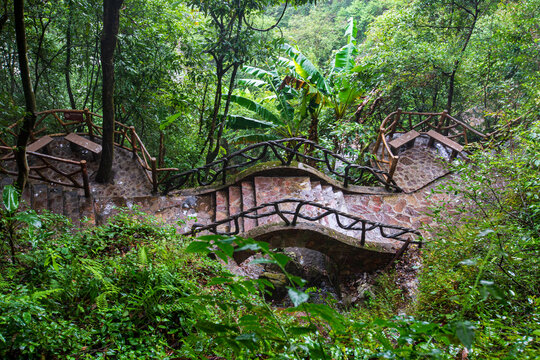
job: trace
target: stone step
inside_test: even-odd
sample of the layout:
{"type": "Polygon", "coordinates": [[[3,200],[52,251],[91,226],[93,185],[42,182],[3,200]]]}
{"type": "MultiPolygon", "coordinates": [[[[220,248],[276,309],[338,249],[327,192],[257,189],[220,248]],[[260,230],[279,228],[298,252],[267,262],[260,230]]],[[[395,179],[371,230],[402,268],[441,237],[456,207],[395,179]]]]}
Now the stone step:
{"type": "MultiPolygon", "coordinates": [[[[229,216],[236,215],[242,211],[242,190],[240,186],[234,185],[228,188],[229,212],[229,216]]],[[[236,229],[235,222],[233,221],[230,223],[231,231],[238,231],[239,234],[244,231],[243,219],[239,217],[238,221],[238,225],[239,229],[236,229]]]]}
{"type": "MultiPolygon", "coordinates": [[[[311,189],[312,189],[310,198],[308,200],[321,204],[322,194],[322,186],[320,182],[321,181],[311,181],[311,189]]],[[[311,206],[307,206],[303,209],[305,210],[307,216],[308,215],[311,217],[315,217],[323,212],[323,210],[317,207],[311,206]]]]}
{"type": "MultiPolygon", "coordinates": [[[[224,219],[229,216],[229,212],[228,191],[226,190],[218,190],[215,194],[215,221],[219,221],[224,219]]],[[[221,232],[228,232],[230,228],[228,224],[224,224],[217,227],[217,230],[221,232]]]]}
{"type": "Polygon", "coordinates": [[[52,212],[58,214],[63,214],[64,204],[63,193],[63,189],[58,186],[48,186],[47,194],[48,200],[48,209],[52,212]]]}
{"type": "Polygon", "coordinates": [[[31,205],[34,210],[39,213],[43,213],[44,210],[48,210],[48,186],[45,184],[34,184],[36,185],[27,186],[27,188],[31,189],[32,196],[31,205]]]}
{"type": "Polygon", "coordinates": [[[79,208],[80,218],[82,222],[84,219],[86,225],[88,226],[92,226],[96,225],[96,217],[94,207],[94,202],[92,198],[87,198],[84,196],[79,196],[79,200],[80,210],[79,208]]]}
{"type": "MultiPolygon", "coordinates": [[[[309,177],[255,177],[254,182],[255,186],[256,202],[257,206],[262,204],[276,201],[282,199],[290,198],[307,199],[309,198],[312,191],[309,177]]],[[[282,221],[278,215],[274,215],[261,218],[257,221],[259,225],[282,221]]],[[[297,205],[293,203],[280,205],[280,209],[285,210],[294,210],[297,205]]],[[[275,209],[268,207],[260,210],[259,211],[258,215],[268,213],[275,209]]]]}
{"type": "Polygon", "coordinates": [[[79,200],[79,196],[77,191],[64,191],[63,197],[64,199],[64,215],[72,220],[73,225],[80,228],[80,213],[79,200]]]}
{"type": "MultiPolygon", "coordinates": [[[[255,190],[253,182],[249,181],[242,181],[241,186],[242,204],[241,202],[242,207],[242,211],[246,211],[256,206],[255,190]]],[[[257,219],[252,219],[244,218],[243,223],[244,227],[244,231],[249,231],[258,225],[257,219]]]]}

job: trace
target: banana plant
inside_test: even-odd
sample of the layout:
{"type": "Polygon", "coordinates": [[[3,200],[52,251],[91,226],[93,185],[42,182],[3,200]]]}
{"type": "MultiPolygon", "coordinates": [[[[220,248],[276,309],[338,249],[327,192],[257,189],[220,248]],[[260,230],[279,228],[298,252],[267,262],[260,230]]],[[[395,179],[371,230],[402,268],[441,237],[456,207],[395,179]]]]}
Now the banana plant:
{"type": "Polygon", "coordinates": [[[318,126],[319,116],[324,105],[332,107],[336,121],[343,118],[349,106],[363,94],[363,90],[355,86],[347,77],[354,73],[355,63],[355,58],[358,54],[355,40],[357,29],[354,21],[351,17],[345,35],[348,43],[336,52],[331,73],[326,77],[317,69],[309,59],[298,50],[286,43],[281,46],[289,58],[279,58],[277,66],[288,68],[290,74],[282,78],[276,68],[269,70],[248,66],[244,67],[243,72],[253,78],[239,80],[238,84],[247,87],[252,87],[273,92],[272,99],[276,100],[277,114],[262,104],[240,95],[233,95],[230,101],[257,115],[257,119],[241,115],[229,115],[227,121],[228,127],[233,130],[246,129],[263,129],[270,130],[265,133],[261,133],[239,136],[234,140],[257,141],[274,138],[278,135],[289,137],[299,136],[301,126],[309,117],[311,121],[308,132],[308,139],[318,142],[318,126]],[[300,99],[296,112],[291,103],[295,98],[300,99]]]}
{"type": "MultiPolygon", "coordinates": [[[[265,99],[275,101],[275,107],[277,113],[264,105],[245,96],[239,95],[231,95],[231,102],[254,114],[257,118],[250,117],[236,114],[229,114],[227,120],[227,125],[229,129],[238,130],[246,130],[265,129],[263,133],[259,132],[236,136],[233,141],[238,142],[248,142],[261,141],[286,137],[294,137],[299,136],[302,120],[296,116],[294,108],[291,104],[291,100],[297,98],[298,94],[297,90],[285,84],[281,80],[281,76],[276,69],[270,70],[249,66],[244,66],[243,71],[246,75],[252,76],[253,78],[238,79],[238,84],[247,87],[254,87],[264,91],[268,91],[273,94],[265,99]]],[[[278,65],[288,61],[287,59],[279,59],[278,65]]]]}
{"type": "Polygon", "coordinates": [[[308,85],[317,90],[322,98],[323,104],[330,106],[334,109],[334,115],[336,120],[343,118],[349,106],[364,93],[364,90],[354,85],[357,82],[351,82],[349,78],[355,72],[355,58],[358,54],[356,43],[357,28],[353,18],[351,17],[348,22],[348,26],[345,32],[345,36],[347,40],[347,44],[337,51],[334,57],[332,72],[325,78],[319,70],[298,50],[288,44],[283,44],[282,48],[288,56],[292,59],[292,63],[289,67],[294,76],[298,77],[305,81],[308,85]]]}

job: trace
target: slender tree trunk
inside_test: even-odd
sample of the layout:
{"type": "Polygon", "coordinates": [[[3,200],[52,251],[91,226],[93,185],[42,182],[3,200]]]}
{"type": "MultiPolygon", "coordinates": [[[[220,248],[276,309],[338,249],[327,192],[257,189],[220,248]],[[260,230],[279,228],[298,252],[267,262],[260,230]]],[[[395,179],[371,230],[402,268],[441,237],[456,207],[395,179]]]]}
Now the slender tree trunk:
{"type": "Polygon", "coordinates": [[[234,64],[229,85],[229,89],[225,105],[224,112],[222,116],[221,121],[219,125],[218,133],[216,139],[216,145],[213,151],[210,151],[207,156],[207,163],[211,162],[216,158],[219,153],[221,138],[222,137],[225,124],[230,104],[232,93],[234,89],[234,84],[237,72],[240,64],[234,64]]]}
{"type": "Polygon", "coordinates": [[[30,72],[27,55],[27,47],[24,16],[24,0],[14,0],[14,12],[16,39],[19,61],[19,67],[24,96],[25,98],[26,112],[22,126],[18,134],[16,148],[14,153],[18,169],[18,175],[16,185],[18,189],[22,192],[28,179],[29,168],[26,155],[26,147],[36,120],[36,102],[30,77],[30,72]]]}
{"type": "Polygon", "coordinates": [[[217,81],[214,102],[214,107],[207,139],[202,150],[203,152],[207,142],[208,144],[208,153],[205,161],[207,164],[213,161],[211,154],[214,144],[214,135],[217,125],[217,121],[221,105],[222,87],[222,82],[223,72],[219,62],[216,61],[217,73],[217,81]]]}
{"type": "Polygon", "coordinates": [[[72,9],[72,1],[70,0],[68,2],[68,22],[66,30],[66,54],[65,71],[66,85],[71,107],[72,109],[76,109],[76,105],[73,93],[70,79],[71,63],[71,48],[72,44],[71,39],[71,24],[73,20],[72,9]]]}
{"type": "Polygon", "coordinates": [[[454,66],[449,78],[449,87],[447,99],[447,104],[446,109],[450,115],[452,112],[452,106],[455,89],[455,77],[460,65],[463,56],[467,48],[475,28],[479,16],[478,1],[475,5],[474,13],[469,12],[473,17],[473,21],[471,25],[467,34],[459,55],[458,59],[454,62],[454,66]]]}
{"type": "Polygon", "coordinates": [[[96,181],[103,183],[109,182],[112,178],[112,168],[114,156],[114,130],[115,126],[114,99],[114,53],[116,46],[119,27],[119,10],[124,0],[104,0],[103,5],[103,32],[101,40],[101,62],[103,74],[102,94],[103,114],[103,127],[102,150],[100,165],[96,177],[96,181]]]}

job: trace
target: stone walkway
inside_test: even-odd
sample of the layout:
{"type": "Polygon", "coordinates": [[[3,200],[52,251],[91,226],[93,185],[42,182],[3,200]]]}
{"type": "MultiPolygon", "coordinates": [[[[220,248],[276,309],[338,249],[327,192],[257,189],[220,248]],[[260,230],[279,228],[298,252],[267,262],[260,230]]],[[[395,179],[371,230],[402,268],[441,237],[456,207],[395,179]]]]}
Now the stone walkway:
{"type": "MultiPolygon", "coordinates": [[[[422,136],[416,139],[414,147],[408,148],[404,146],[400,148],[397,154],[399,157],[398,163],[393,177],[399,187],[403,189],[406,193],[411,193],[421,189],[426,186],[449,173],[449,161],[450,153],[442,145],[435,143],[434,147],[427,147],[428,137],[422,136]]],[[[386,171],[390,170],[388,164],[383,164],[386,171]]]]}
{"type": "MultiPolygon", "coordinates": [[[[94,180],[99,161],[86,151],[73,151],[65,140],[59,138],[51,145],[52,155],[87,160],[91,183],[92,199],[85,199],[82,191],[31,181],[31,186],[22,194],[27,204],[39,211],[46,209],[69,216],[77,226],[85,216],[91,224],[102,224],[122,207],[137,209],[144,213],[155,215],[164,222],[176,226],[179,231],[186,232],[194,223],[207,224],[264,203],[287,198],[297,198],[312,201],[370,221],[416,229],[430,223],[429,207],[438,203],[451,207],[456,200],[442,194],[432,192],[448,175],[444,149],[427,148],[425,139],[419,138],[414,148],[400,150],[400,161],[396,174],[396,181],[408,193],[389,194],[354,194],[335,187],[316,178],[305,176],[272,177],[256,176],[215,192],[197,196],[150,196],[151,186],[143,171],[129,151],[116,149],[114,182],[110,184],[97,184],[94,180]]],[[[259,225],[279,221],[278,216],[258,220],[244,219],[240,225],[243,233],[259,225]]],[[[329,217],[321,219],[320,224],[339,231],[335,219],[329,217]]],[[[12,179],[2,178],[0,185],[10,183],[12,179]]]]}

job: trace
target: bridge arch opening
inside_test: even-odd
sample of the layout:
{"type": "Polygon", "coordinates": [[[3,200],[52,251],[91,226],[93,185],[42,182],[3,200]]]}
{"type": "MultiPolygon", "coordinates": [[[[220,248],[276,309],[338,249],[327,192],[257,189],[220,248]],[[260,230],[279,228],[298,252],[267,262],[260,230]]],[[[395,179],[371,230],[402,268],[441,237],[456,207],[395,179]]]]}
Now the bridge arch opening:
{"type": "MultiPolygon", "coordinates": [[[[256,228],[246,233],[244,237],[266,242],[274,249],[295,248],[304,248],[322,253],[337,265],[336,274],[340,277],[346,277],[351,275],[374,271],[383,269],[391,262],[395,255],[395,250],[371,244],[361,247],[358,239],[352,238],[328,228],[307,223],[300,223],[293,227],[282,224],[274,224],[256,228]]],[[[234,252],[233,258],[237,264],[241,264],[255,253],[248,251],[234,252]]]]}

